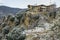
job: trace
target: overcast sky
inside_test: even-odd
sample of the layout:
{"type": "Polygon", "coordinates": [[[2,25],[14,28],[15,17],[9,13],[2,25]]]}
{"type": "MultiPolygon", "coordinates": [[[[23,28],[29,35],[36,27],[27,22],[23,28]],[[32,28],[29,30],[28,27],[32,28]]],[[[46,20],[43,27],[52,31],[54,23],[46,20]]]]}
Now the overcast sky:
{"type": "MultiPolygon", "coordinates": [[[[0,6],[3,5],[11,7],[20,8],[27,8],[27,5],[31,4],[32,5],[36,5],[36,2],[39,6],[39,4],[43,4],[48,5],[50,4],[50,0],[0,0],[0,6]]],[[[51,0],[51,4],[56,3],[57,6],[60,6],[60,0],[51,0]]]]}

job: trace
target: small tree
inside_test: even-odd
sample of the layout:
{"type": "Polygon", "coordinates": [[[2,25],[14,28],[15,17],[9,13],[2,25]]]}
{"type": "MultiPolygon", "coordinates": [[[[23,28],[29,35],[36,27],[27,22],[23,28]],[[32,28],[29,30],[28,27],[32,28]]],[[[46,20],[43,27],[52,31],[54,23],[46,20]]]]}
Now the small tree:
{"type": "Polygon", "coordinates": [[[13,30],[8,34],[7,39],[8,40],[24,40],[26,36],[26,34],[23,34],[23,30],[20,28],[15,28],[17,27],[13,28],[13,30]]]}

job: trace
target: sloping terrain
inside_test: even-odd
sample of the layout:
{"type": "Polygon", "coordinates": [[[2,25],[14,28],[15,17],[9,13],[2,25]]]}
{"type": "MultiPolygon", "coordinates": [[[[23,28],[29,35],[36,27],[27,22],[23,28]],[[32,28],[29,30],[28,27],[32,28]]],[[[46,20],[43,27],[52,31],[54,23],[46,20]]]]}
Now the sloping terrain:
{"type": "Polygon", "coordinates": [[[14,8],[6,6],[0,6],[0,18],[2,18],[2,16],[6,16],[12,14],[12,15],[16,15],[16,13],[20,11],[24,10],[26,9],[14,8]]]}
{"type": "MultiPolygon", "coordinates": [[[[46,15],[47,13],[46,14],[43,13],[42,15],[41,13],[37,13],[37,12],[29,13],[29,11],[28,10],[19,11],[19,12],[18,11],[16,15],[9,15],[7,16],[2,19],[3,20],[2,23],[0,23],[0,40],[60,40],[60,13],[59,12],[57,12],[55,17],[50,17],[49,15],[51,15],[48,13],[49,15],[48,16],[46,15]],[[48,17],[49,16],[49,17],[48,17]]],[[[52,13],[51,13],[52,14],[52,13]]],[[[53,16],[53,15],[52,16],[53,16]]]]}
{"type": "Polygon", "coordinates": [[[0,40],[60,40],[60,16],[58,15],[54,18],[53,19],[51,18],[49,19],[46,15],[42,14],[37,13],[39,14],[29,14],[25,13],[28,11],[26,9],[25,11],[19,12],[17,12],[19,13],[14,16],[12,15],[7,15],[9,16],[5,17],[6,18],[2,20],[4,21],[0,24],[0,40]]]}

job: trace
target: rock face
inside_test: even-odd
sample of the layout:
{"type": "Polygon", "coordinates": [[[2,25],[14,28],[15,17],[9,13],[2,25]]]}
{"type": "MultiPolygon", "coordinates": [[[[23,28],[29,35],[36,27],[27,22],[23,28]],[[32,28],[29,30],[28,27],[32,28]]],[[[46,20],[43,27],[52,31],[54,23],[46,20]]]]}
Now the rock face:
{"type": "MultiPolygon", "coordinates": [[[[49,16],[48,18],[48,15],[44,14],[43,14],[36,12],[34,13],[33,11],[33,14],[28,11],[30,10],[25,10],[21,12],[17,12],[19,13],[14,16],[12,15],[8,15],[8,16],[3,18],[3,21],[0,25],[0,40],[60,40],[60,14],[58,13],[57,12],[58,16],[57,14],[54,19],[54,16],[53,18],[49,16]],[[36,14],[35,15],[35,13],[36,13],[36,14]]],[[[49,13],[48,12],[48,14],[49,14],[49,13]]],[[[51,14],[52,14],[52,13],[51,12],[51,14]]]]}
{"type": "Polygon", "coordinates": [[[31,29],[31,30],[26,30],[27,37],[26,40],[60,40],[60,36],[59,35],[60,35],[60,17],[57,18],[53,20],[50,23],[46,21],[45,22],[43,21],[44,22],[40,21],[41,19],[39,20],[40,22],[38,22],[38,25],[37,28],[34,29],[31,29]],[[31,31],[29,32],[29,31],[31,31]],[[41,22],[42,22],[42,23],[41,22]],[[43,29],[42,29],[43,28],[43,29]],[[40,30],[41,30],[41,31],[40,30]]]}
{"type": "MultiPolygon", "coordinates": [[[[27,37],[26,40],[60,40],[60,36],[59,36],[60,35],[60,26],[59,23],[56,23],[56,24],[55,23],[56,21],[54,21],[52,24],[47,24],[51,26],[48,26],[49,28],[45,29],[44,28],[43,29],[40,27],[36,29],[26,30],[27,37]],[[40,30],[42,30],[40,31],[40,30]],[[31,31],[29,32],[29,31],[31,31]],[[44,30],[43,30],[44,29],[44,30]]],[[[47,26],[44,26],[44,27],[47,27],[47,26]]],[[[59,22],[58,20],[57,22],[59,22]]]]}

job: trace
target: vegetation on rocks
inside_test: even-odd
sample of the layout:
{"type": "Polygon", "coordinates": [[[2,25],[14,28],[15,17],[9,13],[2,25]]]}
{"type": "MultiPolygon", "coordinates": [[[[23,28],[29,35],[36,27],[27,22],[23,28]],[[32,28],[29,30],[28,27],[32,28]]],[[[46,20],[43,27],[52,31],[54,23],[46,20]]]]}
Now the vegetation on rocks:
{"type": "MultiPolygon", "coordinates": [[[[6,17],[4,17],[3,21],[0,25],[0,40],[60,40],[60,18],[56,13],[55,17],[50,17],[49,15],[49,17],[44,14],[39,13],[33,14],[28,12],[28,10],[23,10],[25,11],[19,12],[14,16],[15,15],[9,15],[6,17]]],[[[51,13],[50,15],[52,15],[51,13]]],[[[49,14],[49,13],[48,12],[48,14],[49,14]]]]}

